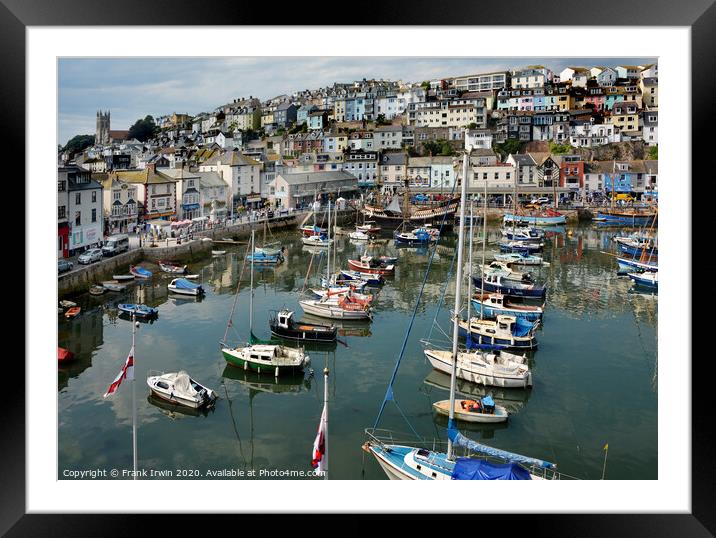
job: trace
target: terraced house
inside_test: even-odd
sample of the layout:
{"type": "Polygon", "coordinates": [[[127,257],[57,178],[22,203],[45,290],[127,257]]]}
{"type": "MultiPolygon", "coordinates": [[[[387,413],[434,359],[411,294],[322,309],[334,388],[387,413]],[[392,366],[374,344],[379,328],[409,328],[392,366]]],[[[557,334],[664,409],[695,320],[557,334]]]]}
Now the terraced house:
{"type": "Polygon", "coordinates": [[[144,170],[118,170],[110,173],[109,178],[113,181],[125,182],[137,186],[138,217],[140,221],[155,219],[169,220],[177,215],[176,196],[176,181],[168,175],[157,170],[154,164],[148,164],[144,170]]]}

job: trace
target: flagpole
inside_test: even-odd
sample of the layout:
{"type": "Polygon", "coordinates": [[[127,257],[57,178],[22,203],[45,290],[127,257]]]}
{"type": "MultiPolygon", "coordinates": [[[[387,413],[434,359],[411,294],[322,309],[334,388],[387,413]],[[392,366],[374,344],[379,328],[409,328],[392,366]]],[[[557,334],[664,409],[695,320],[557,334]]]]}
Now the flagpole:
{"type": "Polygon", "coordinates": [[[139,324],[136,320],[136,314],[132,313],[132,350],[133,358],[132,356],[133,365],[132,386],[133,384],[132,393],[132,403],[133,425],[133,465],[134,469],[133,478],[135,481],[137,477],[137,441],[136,418],[136,371],[134,368],[134,361],[136,360],[135,341],[135,336],[137,327],[139,324]]]}
{"type": "Polygon", "coordinates": [[[604,461],[603,466],[603,471],[601,479],[603,480],[605,475],[606,468],[606,464],[608,452],[608,443],[604,445],[603,449],[605,453],[604,461]]]}
{"type": "Polygon", "coordinates": [[[324,452],[323,457],[325,458],[324,473],[324,480],[328,480],[328,452],[327,448],[328,442],[328,409],[327,405],[328,399],[328,384],[329,370],[326,366],[324,369],[324,406],[326,419],[325,420],[324,447],[324,452]]]}

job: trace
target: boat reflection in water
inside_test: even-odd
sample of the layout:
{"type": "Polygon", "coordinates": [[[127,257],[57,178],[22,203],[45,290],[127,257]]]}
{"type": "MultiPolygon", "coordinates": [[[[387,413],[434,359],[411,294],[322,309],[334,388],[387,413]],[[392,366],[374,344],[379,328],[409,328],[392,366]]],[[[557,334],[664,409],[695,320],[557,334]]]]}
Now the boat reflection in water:
{"type": "Polygon", "coordinates": [[[277,377],[263,375],[227,364],[222,373],[222,378],[236,381],[249,388],[250,401],[258,393],[262,392],[279,393],[298,393],[305,389],[310,391],[311,385],[311,377],[300,373],[292,374],[287,374],[277,377]]]}
{"type": "MultiPolygon", "coordinates": [[[[371,327],[370,320],[337,320],[333,319],[329,320],[309,314],[304,314],[301,321],[311,324],[317,324],[321,325],[332,324],[338,328],[338,337],[355,336],[362,337],[371,336],[371,327]]],[[[326,349],[325,344],[321,349],[326,349]]]]}
{"type": "MultiPolygon", "coordinates": [[[[152,324],[159,319],[156,315],[148,318],[146,317],[136,317],[136,321],[147,324],[152,324]]],[[[120,311],[117,317],[122,320],[132,322],[132,316],[128,313],[120,311]]]]}
{"type": "Polygon", "coordinates": [[[204,300],[204,295],[189,296],[191,295],[177,295],[171,297],[172,302],[177,306],[188,304],[199,303],[204,300]]]}
{"type": "MultiPolygon", "coordinates": [[[[491,386],[478,385],[457,377],[456,382],[456,393],[473,399],[480,399],[487,395],[491,395],[496,404],[506,408],[510,415],[518,413],[526,404],[532,392],[528,390],[503,388],[491,386]]],[[[437,370],[432,370],[424,380],[424,385],[448,391],[450,390],[450,376],[437,370]]],[[[480,430],[485,426],[490,428],[506,426],[507,423],[487,424],[470,424],[461,422],[460,427],[467,426],[473,426],[480,430]]],[[[444,418],[444,426],[447,427],[447,418],[436,414],[436,422],[444,418]]]]}
{"type": "Polygon", "coordinates": [[[187,416],[197,417],[202,416],[207,417],[211,411],[213,414],[214,406],[208,408],[204,406],[200,408],[192,408],[187,406],[179,405],[158,397],[151,393],[147,397],[148,402],[159,409],[165,415],[174,420],[184,418],[187,416]]]}

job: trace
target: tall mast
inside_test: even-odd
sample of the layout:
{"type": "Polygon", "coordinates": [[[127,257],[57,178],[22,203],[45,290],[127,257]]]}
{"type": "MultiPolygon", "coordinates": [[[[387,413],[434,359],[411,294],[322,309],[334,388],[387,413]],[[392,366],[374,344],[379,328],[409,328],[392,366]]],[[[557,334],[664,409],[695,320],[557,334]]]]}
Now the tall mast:
{"type": "Polygon", "coordinates": [[[136,358],[135,343],[135,336],[138,323],[136,320],[136,314],[132,313],[132,359],[133,363],[132,388],[132,405],[133,427],[133,469],[134,467],[133,479],[137,480],[137,429],[136,425],[137,421],[136,402],[136,373],[135,362],[136,358]]]}
{"type": "MultiPolygon", "coordinates": [[[[483,242],[482,251],[481,274],[480,301],[483,301],[482,297],[484,293],[484,285],[485,273],[484,269],[485,259],[486,237],[486,228],[487,206],[487,180],[485,180],[483,199],[484,199],[483,206],[483,242]]],[[[480,320],[483,320],[484,316],[484,304],[481,304],[480,311],[480,320]]],[[[513,234],[514,232],[514,219],[513,217],[513,234]]]]}
{"type": "Polygon", "coordinates": [[[331,203],[329,198],[328,203],[328,227],[327,238],[329,242],[327,250],[327,270],[326,268],[327,276],[327,282],[330,287],[330,280],[331,274],[330,265],[331,243],[330,245],[331,231],[331,203]]]}
{"type": "MultiPolygon", "coordinates": [[[[458,356],[459,321],[461,306],[461,291],[463,263],[463,245],[465,230],[465,203],[467,187],[468,149],[463,158],[463,176],[461,188],[460,221],[457,251],[458,258],[457,263],[456,284],[454,310],[454,318],[452,344],[452,362],[450,392],[449,415],[449,427],[453,425],[456,382],[456,372],[458,356]]],[[[453,447],[452,442],[448,437],[447,458],[453,460],[453,447]]]]}
{"type": "Polygon", "coordinates": [[[324,468],[324,480],[328,480],[328,408],[327,404],[328,402],[328,398],[329,370],[327,366],[324,369],[324,399],[325,421],[324,444],[324,451],[323,458],[325,459],[324,468]]]}
{"type": "MultiPolygon", "coordinates": [[[[468,267],[468,283],[467,306],[467,316],[468,326],[469,328],[470,314],[470,301],[472,297],[472,277],[473,259],[472,257],[473,251],[473,201],[471,198],[470,203],[470,221],[469,244],[468,267]]],[[[484,258],[483,261],[484,264],[484,258]]]]}
{"type": "Polygon", "coordinates": [[[253,326],[253,299],[254,291],[253,284],[254,268],[255,246],[255,231],[256,230],[252,229],[251,244],[251,266],[250,289],[250,310],[249,314],[250,328],[250,340],[253,336],[252,330],[253,326]]]}

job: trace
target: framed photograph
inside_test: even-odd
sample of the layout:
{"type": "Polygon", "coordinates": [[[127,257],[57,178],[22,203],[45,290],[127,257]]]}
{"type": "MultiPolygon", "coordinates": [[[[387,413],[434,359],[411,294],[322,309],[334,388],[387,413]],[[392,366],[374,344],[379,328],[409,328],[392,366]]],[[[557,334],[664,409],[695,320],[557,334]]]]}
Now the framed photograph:
{"type": "Polygon", "coordinates": [[[603,533],[708,535],[716,531],[709,429],[706,377],[690,356],[705,323],[691,312],[691,261],[692,177],[707,151],[707,135],[695,130],[711,116],[714,85],[710,42],[716,11],[709,1],[678,5],[558,6],[543,2],[514,7],[456,4],[425,17],[388,12],[379,26],[337,26],[320,13],[318,26],[245,26],[266,22],[258,11],[236,20],[211,16],[236,9],[219,3],[205,10],[179,3],[170,15],[159,5],[5,2],[1,16],[7,125],[23,126],[9,144],[25,158],[26,367],[16,374],[5,414],[1,531],[16,535],[78,531],[62,514],[205,513],[526,513],[540,516],[553,534],[603,533]],[[403,490],[396,480],[432,480],[428,493],[403,490]],[[493,480],[490,490],[465,480],[493,480]]]}

